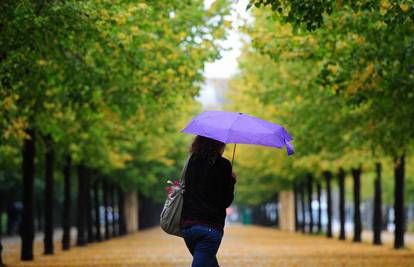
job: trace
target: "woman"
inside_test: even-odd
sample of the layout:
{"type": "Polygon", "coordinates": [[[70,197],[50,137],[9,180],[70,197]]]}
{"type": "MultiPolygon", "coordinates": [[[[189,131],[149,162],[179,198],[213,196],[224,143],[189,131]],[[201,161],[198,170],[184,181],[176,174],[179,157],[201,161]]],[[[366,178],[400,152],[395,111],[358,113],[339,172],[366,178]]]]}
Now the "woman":
{"type": "Polygon", "coordinates": [[[234,196],[234,187],[236,180],[236,176],[232,171],[231,163],[226,159],[222,157],[225,147],[224,143],[206,137],[198,136],[194,139],[190,150],[191,154],[187,167],[185,178],[185,188],[183,205],[181,223],[181,233],[190,252],[193,256],[192,267],[207,266],[219,266],[216,257],[223,235],[226,213],[226,209],[232,203],[234,196]]]}

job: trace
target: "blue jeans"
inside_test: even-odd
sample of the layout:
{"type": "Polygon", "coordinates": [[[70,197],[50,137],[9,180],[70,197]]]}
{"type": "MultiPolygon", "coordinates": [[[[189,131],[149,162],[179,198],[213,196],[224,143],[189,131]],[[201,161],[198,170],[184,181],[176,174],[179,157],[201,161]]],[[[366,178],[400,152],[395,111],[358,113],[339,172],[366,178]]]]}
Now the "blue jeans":
{"type": "Polygon", "coordinates": [[[190,252],[193,256],[192,267],[219,267],[216,256],[218,250],[223,236],[223,233],[219,230],[212,227],[200,225],[195,225],[181,230],[181,233],[190,252]]]}

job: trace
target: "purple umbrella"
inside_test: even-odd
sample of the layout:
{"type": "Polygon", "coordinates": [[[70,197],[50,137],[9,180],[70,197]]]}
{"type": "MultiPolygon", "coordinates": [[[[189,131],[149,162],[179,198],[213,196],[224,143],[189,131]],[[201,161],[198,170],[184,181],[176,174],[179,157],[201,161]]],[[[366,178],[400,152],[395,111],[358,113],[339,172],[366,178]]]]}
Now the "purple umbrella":
{"type": "MultiPolygon", "coordinates": [[[[234,112],[220,111],[205,111],[195,117],[181,132],[198,135],[214,139],[224,143],[245,144],[252,144],[273,147],[282,149],[286,146],[288,156],[294,153],[293,147],[290,143],[292,138],[284,127],[246,114],[234,112]]],[[[234,150],[233,152],[233,160],[234,158],[234,150]]]]}

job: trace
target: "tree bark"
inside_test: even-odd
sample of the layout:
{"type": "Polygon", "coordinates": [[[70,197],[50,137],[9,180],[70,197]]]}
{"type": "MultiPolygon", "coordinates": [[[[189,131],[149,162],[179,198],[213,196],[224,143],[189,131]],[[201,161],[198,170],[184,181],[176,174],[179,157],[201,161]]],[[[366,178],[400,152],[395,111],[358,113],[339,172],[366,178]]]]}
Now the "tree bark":
{"type": "Polygon", "coordinates": [[[109,239],[111,236],[109,230],[109,223],[108,200],[108,186],[106,181],[104,179],[103,181],[103,189],[104,207],[104,214],[105,232],[105,239],[109,239]]]}
{"type": "Polygon", "coordinates": [[[2,258],[2,250],[3,252],[2,239],[3,229],[1,220],[3,212],[3,201],[4,197],[0,192],[0,267],[3,267],[4,265],[2,258]]]}
{"type": "Polygon", "coordinates": [[[386,231],[387,229],[388,231],[388,226],[390,222],[390,217],[389,219],[391,212],[391,208],[390,206],[386,206],[385,211],[384,217],[383,219],[382,230],[386,231]]]}
{"type": "Polygon", "coordinates": [[[2,247],[1,233],[0,235],[0,267],[3,267],[4,265],[2,257],[3,245],[2,247]]]}
{"type": "Polygon", "coordinates": [[[118,219],[119,227],[119,235],[121,235],[122,236],[127,234],[126,224],[125,209],[124,204],[125,206],[125,198],[124,193],[121,187],[119,185],[118,188],[118,207],[119,221],[118,219]]]}
{"type": "Polygon", "coordinates": [[[376,245],[381,245],[382,243],[381,239],[382,223],[382,195],[381,180],[382,172],[381,163],[377,162],[376,165],[376,178],[374,184],[375,189],[374,196],[374,205],[373,226],[373,236],[374,236],[373,240],[373,244],[376,245]]]}
{"type": "Polygon", "coordinates": [[[64,250],[70,250],[70,244],[71,238],[70,234],[71,222],[71,208],[72,203],[71,190],[71,173],[72,163],[71,156],[67,155],[65,158],[65,163],[63,171],[64,177],[64,206],[62,216],[63,227],[62,248],[64,250]]]}
{"type": "Polygon", "coordinates": [[[339,238],[340,240],[344,240],[346,239],[345,234],[345,174],[344,170],[340,167],[338,175],[339,193],[339,207],[340,227],[340,233],[339,238]]]}
{"type": "MultiPolygon", "coordinates": [[[[10,236],[14,234],[14,226],[16,222],[16,210],[14,205],[14,201],[8,198],[7,197],[7,201],[5,203],[6,211],[7,215],[6,234],[8,236],[10,236]]],[[[6,199],[5,197],[4,199],[6,199]]]]}
{"type": "Polygon", "coordinates": [[[86,213],[87,233],[87,242],[90,243],[94,242],[93,222],[93,218],[92,207],[93,207],[92,203],[91,186],[90,176],[91,172],[88,168],[86,171],[85,179],[86,203],[86,213]]]}
{"type": "Polygon", "coordinates": [[[2,253],[3,249],[1,237],[1,232],[0,235],[0,267],[3,267],[4,265],[2,258],[2,253]]]}
{"type": "Polygon", "coordinates": [[[356,242],[361,242],[362,223],[361,222],[360,200],[360,190],[361,184],[360,186],[361,180],[360,182],[361,173],[362,171],[360,167],[359,168],[353,169],[352,170],[353,182],[354,206],[354,234],[353,241],[356,242]]]}
{"type": "Polygon", "coordinates": [[[86,193],[85,176],[85,169],[83,165],[79,164],[77,169],[78,175],[78,181],[77,204],[77,246],[85,246],[86,244],[85,227],[86,229],[86,205],[85,207],[86,196],[85,198],[86,193]]]}
{"type": "MultiPolygon", "coordinates": [[[[280,200],[279,195],[280,197],[279,193],[276,193],[275,197],[276,205],[276,211],[275,209],[276,215],[276,219],[275,224],[278,229],[280,225],[280,214],[279,210],[280,206],[280,200]]],[[[271,225],[271,222],[269,218],[269,225],[271,225]]]]}
{"type": "Polygon", "coordinates": [[[306,227],[306,222],[305,199],[305,193],[304,186],[302,183],[300,186],[301,204],[302,214],[301,229],[303,233],[305,233],[306,227]]]}
{"type": "Polygon", "coordinates": [[[117,231],[116,226],[117,223],[115,213],[116,215],[115,209],[116,205],[115,198],[115,188],[114,184],[111,183],[110,186],[110,200],[111,204],[112,218],[112,236],[114,237],[118,235],[117,231]]]}
{"type": "Polygon", "coordinates": [[[317,229],[318,233],[321,233],[322,231],[322,216],[321,199],[321,191],[322,191],[321,187],[321,183],[319,181],[317,184],[317,193],[318,211],[318,220],[317,229]]]}
{"type": "Polygon", "coordinates": [[[54,195],[53,191],[54,183],[54,151],[52,141],[50,136],[47,136],[45,140],[46,147],[45,162],[45,200],[44,204],[45,214],[44,212],[45,218],[44,243],[44,255],[54,255],[54,245],[53,241],[54,227],[53,213],[54,209],[54,195]]]}
{"type": "Polygon", "coordinates": [[[313,197],[312,199],[313,193],[313,178],[311,174],[308,174],[307,177],[308,196],[308,202],[309,220],[309,228],[308,230],[312,235],[313,231],[313,216],[312,203],[313,197]]]}
{"type": "Polygon", "coordinates": [[[102,241],[101,227],[100,220],[100,210],[99,191],[99,180],[97,179],[94,184],[94,197],[95,223],[95,238],[98,242],[102,241]]]}
{"type": "Polygon", "coordinates": [[[294,214],[295,226],[295,230],[296,232],[300,230],[298,215],[299,210],[298,209],[298,187],[296,182],[294,185],[294,214]]]}
{"type": "Polygon", "coordinates": [[[395,233],[394,248],[399,249],[404,247],[405,218],[404,205],[404,191],[405,169],[405,155],[400,156],[394,159],[394,168],[395,182],[394,201],[395,223],[395,233]]]}
{"type": "Polygon", "coordinates": [[[28,261],[33,260],[33,252],[34,230],[34,226],[33,205],[34,201],[33,196],[34,186],[35,164],[34,166],[35,150],[35,130],[30,129],[25,132],[29,135],[24,141],[22,153],[23,160],[22,162],[23,184],[23,191],[22,193],[23,203],[22,220],[20,232],[21,236],[21,261],[28,261]]]}
{"type": "Polygon", "coordinates": [[[44,204],[43,195],[41,199],[40,194],[38,195],[40,196],[35,197],[35,214],[37,221],[37,231],[41,232],[42,231],[44,230],[44,215],[43,202],[44,204]]]}
{"type": "Polygon", "coordinates": [[[327,200],[327,230],[326,234],[328,238],[332,238],[332,200],[331,187],[332,173],[329,171],[325,171],[324,174],[326,182],[327,200]]]}

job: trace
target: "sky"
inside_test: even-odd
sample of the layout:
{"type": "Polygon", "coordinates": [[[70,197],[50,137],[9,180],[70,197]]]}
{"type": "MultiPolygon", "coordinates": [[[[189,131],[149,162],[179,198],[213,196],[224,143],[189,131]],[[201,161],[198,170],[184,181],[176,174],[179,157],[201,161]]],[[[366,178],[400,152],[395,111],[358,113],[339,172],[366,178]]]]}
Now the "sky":
{"type": "MultiPolygon", "coordinates": [[[[249,16],[249,11],[246,11],[246,7],[250,0],[233,0],[233,11],[230,17],[233,27],[229,32],[227,40],[222,42],[224,48],[230,48],[230,50],[223,51],[221,54],[221,59],[206,64],[204,72],[205,79],[214,78],[223,78],[227,79],[237,73],[238,67],[237,59],[240,55],[242,46],[241,35],[237,30],[237,26],[240,26],[242,22],[241,19],[246,19],[251,22],[251,16],[249,16]]],[[[216,95],[214,90],[211,86],[204,85],[197,100],[201,102],[204,107],[215,104],[216,95]]],[[[215,0],[205,0],[206,8],[215,0]]]]}

